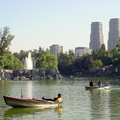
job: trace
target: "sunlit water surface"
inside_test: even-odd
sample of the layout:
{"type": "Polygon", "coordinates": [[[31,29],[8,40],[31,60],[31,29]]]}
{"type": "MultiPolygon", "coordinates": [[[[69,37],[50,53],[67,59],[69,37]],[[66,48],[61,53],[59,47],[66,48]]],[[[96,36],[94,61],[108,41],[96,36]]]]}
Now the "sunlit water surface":
{"type": "Polygon", "coordinates": [[[24,81],[11,81],[13,80],[5,81],[0,81],[0,120],[52,120],[120,120],[120,84],[119,82],[114,84],[115,83],[108,80],[105,81],[112,85],[110,90],[85,90],[84,86],[88,85],[88,84],[90,80],[89,78],[76,78],[78,79],[50,80],[44,80],[24,81]],[[58,93],[62,93],[63,103],[62,107],[45,109],[35,108],[13,108],[6,105],[3,99],[3,96],[6,95],[17,97],[21,97],[21,94],[23,94],[23,97],[28,98],[37,98],[39,99],[43,97],[43,96],[47,98],[52,98],[56,97],[58,93]]]}

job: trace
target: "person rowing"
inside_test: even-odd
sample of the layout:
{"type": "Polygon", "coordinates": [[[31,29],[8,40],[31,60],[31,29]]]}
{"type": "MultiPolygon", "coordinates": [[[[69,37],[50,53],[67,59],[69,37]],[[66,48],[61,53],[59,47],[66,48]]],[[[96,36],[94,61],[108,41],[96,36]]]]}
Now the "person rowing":
{"type": "Polygon", "coordinates": [[[93,87],[93,86],[95,83],[91,80],[89,84],[91,86],[89,87],[93,87]]]}

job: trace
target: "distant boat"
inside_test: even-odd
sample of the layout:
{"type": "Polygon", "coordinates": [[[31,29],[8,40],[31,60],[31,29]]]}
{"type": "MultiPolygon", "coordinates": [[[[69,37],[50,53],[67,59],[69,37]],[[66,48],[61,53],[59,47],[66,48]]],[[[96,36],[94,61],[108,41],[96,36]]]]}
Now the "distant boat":
{"type": "Polygon", "coordinates": [[[109,85],[106,85],[102,86],[98,87],[100,86],[92,86],[94,87],[89,86],[85,86],[86,90],[90,90],[99,89],[97,90],[106,89],[110,89],[111,86],[109,85]]]}
{"type": "Polygon", "coordinates": [[[62,101],[61,103],[59,102],[50,101],[39,99],[33,99],[35,98],[31,99],[27,98],[23,98],[8,96],[3,96],[4,98],[5,103],[10,106],[15,107],[37,107],[46,108],[50,108],[57,107],[62,105],[62,101]]]}

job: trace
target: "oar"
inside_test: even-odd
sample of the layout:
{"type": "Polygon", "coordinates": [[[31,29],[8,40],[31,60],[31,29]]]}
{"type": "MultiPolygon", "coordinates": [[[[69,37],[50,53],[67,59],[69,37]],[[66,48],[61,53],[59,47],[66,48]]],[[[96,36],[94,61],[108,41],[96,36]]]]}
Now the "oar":
{"type": "Polygon", "coordinates": [[[21,98],[23,98],[22,89],[21,90],[21,98]]]}

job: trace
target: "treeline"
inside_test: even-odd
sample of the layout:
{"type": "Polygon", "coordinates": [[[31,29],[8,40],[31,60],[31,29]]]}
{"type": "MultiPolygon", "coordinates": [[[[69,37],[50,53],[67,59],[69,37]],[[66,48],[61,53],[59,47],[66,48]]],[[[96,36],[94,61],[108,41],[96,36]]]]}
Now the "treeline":
{"type": "MultiPolygon", "coordinates": [[[[35,68],[38,69],[50,69],[57,68],[60,72],[61,74],[68,75],[83,75],[91,73],[93,73],[96,71],[97,71],[106,66],[113,66],[115,72],[118,73],[120,70],[120,42],[113,50],[109,51],[107,51],[104,44],[102,45],[100,50],[96,51],[94,51],[90,54],[85,54],[81,57],[75,58],[74,51],[72,50],[67,51],[69,52],[64,53],[60,53],[57,57],[51,54],[52,53],[48,50],[44,51],[40,49],[38,52],[37,50],[31,51],[33,59],[34,57],[36,62],[35,64],[35,68]]],[[[27,56],[29,51],[26,52],[22,50],[20,53],[14,53],[12,54],[20,60],[21,60],[27,56]]]]}
{"type": "Polygon", "coordinates": [[[74,57],[74,53],[70,51],[69,52],[68,54],[61,53],[58,58],[58,67],[61,73],[71,75],[85,75],[94,73],[99,70],[100,70],[105,67],[108,66],[112,66],[114,68],[114,72],[119,73],[120,71],[120,43],[118,43],[114,49],[110,51],[107,51],[104,44],[101,46],[100,50],[94,51],[90,54],[85,54],[81,57],[76,58],[74,57]]]}
{"type": "Polygon", "coordinates": [[[0,69],[24,69],[24,66],[22,62],[23,59],[28,56],[28,52],[31,52],[32,56],[34,59],[34,68],[37,69],[54,69],[54,68],[59,70],[61,74],[68,75],[82,75],[86,74],[93,73],[98,70],[99,70],[105,66],[109,66],[110,65],[114,67],[114,71],[117,72],[119,72],[120,66],[120,43],[118,43],[116,47],[112,50],[111,51],[107,51],[104,44],[102,45],[100,50],[96,51],[94,51],[90,54],[86,54],[81,57],[75,58],[73,49],[68,51],[69,52],[63,53],[59,53],[58,57],[52,54],[51,54],[50,50],[47,50],[45,51],[41,49],[37,50],[36,49],[28,51],[21,50],[19,53],[16,52],[12,54],[10,50],[9,49],[10,44],[11,46],[11,42],[14,38],[14,35],[10,35],[10,32],[8,27],[4,27],[2,31],[0,33],[0,69]]]}

